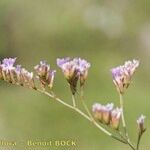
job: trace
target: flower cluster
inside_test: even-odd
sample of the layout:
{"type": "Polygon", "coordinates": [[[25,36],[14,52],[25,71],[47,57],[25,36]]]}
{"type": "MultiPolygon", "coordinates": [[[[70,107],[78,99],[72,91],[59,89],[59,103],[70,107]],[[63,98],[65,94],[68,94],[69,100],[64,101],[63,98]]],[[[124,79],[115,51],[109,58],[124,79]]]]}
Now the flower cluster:
{"type": "Polygon", "coordinates": [[[25,68],[23,68],[19,65],[15,66],[16,58],[6,58],[4,59],[3,60],[1,65],[0,63],[0,78],[6,81],[14,84],[18,84],[23,86],[27,86],[27,87],[35,89],[36,88],[35,85],[33,77],[33,73],[32,72],[28,72],[25,68]]]}
{"type": "Polygon", "coordinates": [[[106,105],[102,105],[98,103],[95,103],[92,108],[92,110],[94,114],[95,119],[96,119],[102,123],[109,125],[113,128],[116,129],[120,128],[119,127],[120,120],[121,116],[122,110],[121,108],[117,108],[113,109],[114,105],[113,103],[108,104],[106,105]]]}
{"type": "Polygon", "coordinates": [[[65,58],[60,58],[62,59],[58,58],[57,61],[57,65],[61,68],[64,75],[70,85],[71,90],[73,95],[76,93],[76,89],[78,80],[80,80],[80,86],[83,86],[88,75],[88,70],[90,67],[90,62],[89,64],[86,60],[79,58],[70,59],[69,57],[65,58]]]}
{"type": "MultiPolygon", "coordinates": [[[[0,65],[0,79],[7,81],[11,83],[27,87],[31,88],[36,89],[35,81],[34,80],[34,76],[33,72],[29,72],[24,68],[21,67],[21,65],[16,65],[15,67],[16,58],[5,58],[0,65]]],[[[37,77],[41,84],[42,88],[45,88],[47,86],[51,89],[53,87],[54,77],[56,71],[54,70],[50,70],[50,65],[48,65],[45,61],[41,61],[39,64],[34,67],[35,70],[37,74],[37,77]]]]}
{"type": "Polygon", "coordinates": [[[124,65],[111,69],[112,74],[113,78],[113,81],[116,87],[118,92],[122,94],[124,93],[124,92],[128,87],[130,85],[131,79],[136,69],[139,65],[139,61],[138,60],[134,60],[132,61],[126,61],[124,65]]]}
{"type": "Polygon", "coordinates": [[[56,70],[55,72],[55,70],[51,70],[50,67],[51,66],[47,64],[46,61],[40,61],[40,63],[34,67],[35,70],[37,74],[37,78],[40,82],[43,89],[44,88],[47,86],[51,89],[53,86],[54,78],[56,70]]]}

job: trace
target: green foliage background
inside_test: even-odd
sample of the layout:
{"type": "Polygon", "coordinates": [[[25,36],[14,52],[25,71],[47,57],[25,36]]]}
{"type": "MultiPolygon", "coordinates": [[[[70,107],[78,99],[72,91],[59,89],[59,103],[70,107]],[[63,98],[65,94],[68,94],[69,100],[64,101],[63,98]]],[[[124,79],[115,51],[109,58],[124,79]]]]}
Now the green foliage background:
{"type": "MultiPolygon", "coordinates": [[[[126,60],[135,58],[140,60],[141,64],[134,77],[131,85],[125,95],[125,114],[130,135],[135,142],[137,137],[136,133],[137,129],[136,120],[138,116],[142,113],[147,116],[146,122],[147,130],[141,142],[141,150],[148,150],[150,146],[149,137],[150,139],[150,119],[150,69],[149,65],[150,55],[150,0],[110,0],[35,0],[0,0],[0,58],[9,57],[18,57],[17,62],[31,71],[40,60],[46,60],[50,63],[52,68],[57,69],[57,71],[54,89],[60,97],[69,102],[71,98],[67,84],[61,72],[56,65],[56,58],[68,56],[73,57],[79,56],[88,60],[92,66],[89,72],[89,77],[85,89],[85,95],[87,104],[90,109],[94,102],[106,103],[112,101],[117,105],[119,104],[118,97],[112,81],[110,70],[113,67],[122,64],[126,60]]],[[[129,148],[125,145],[115,142],[97,129],[82,117],[49,98],[37,92],[8,84],[1,81],[0,84],[0,139],[23,141],[30,139],[37,140],[42,140],[77,139],[77,147],[73,148],[62,147],[58,150],[99,150],[103,149],[108,150],[112,149],[117,150],[128,150],[129,148]]],[[[39,147],[25,148],[25,144],[20,144],[13,149],[20,150],[30,149],[35,150],[52,150],[57,148],[51,147],[39,147]]],[[[0,150],[11,149],[7,147],[0,147],[0,150]]]]}

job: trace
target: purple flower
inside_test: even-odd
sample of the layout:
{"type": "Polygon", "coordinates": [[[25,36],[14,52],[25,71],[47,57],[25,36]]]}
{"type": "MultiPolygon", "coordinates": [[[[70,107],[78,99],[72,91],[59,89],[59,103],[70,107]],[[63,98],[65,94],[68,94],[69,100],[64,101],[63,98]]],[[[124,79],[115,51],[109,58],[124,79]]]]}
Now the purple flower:
{"type": "Polygon", "coordinates": [[[65,77],[68,81],[75,77],[75,76],[78,77],[78,71],[79,73],[77,66],[77,64],[72,60],[68,57],[66,58],[61,58],[63,59],[58,58],[57,61],[58,68],[59,66],[62,70],[62,72],[63,72],[65,77]]]}
{"type": "Polygon", "coordinates": [[[94,114],[94,118],[100,121],[101,123],[102,121],[103,107],[104,106],[98,103],[95,103],[94,105],[93,103],[92,110],[94,114]]]}
{"type": "Polygon", "coordinates": [[[6,59],[3,59],[2,63],[4,64],[2,65],[9,66],[13,66],[16,61],[16,58],[5,58],[6,59]]]}
{"type": "Polygon", "coordinates": [[[92,106],[92,110],[94,114],[94,117],[100,121],[101,122],[106,123],[104,124],[109,124],[110,122],[110,118],[111,112],[114,106],[114,104],[113,103],[109,103],[105,105],[102,105],[98,103],[96,103],[92,106]]]}
{"type": "Polygon", "coordinates": [[[66,63],[70,61],[70,58],[68,57],[64,58],[61,59],[59,57],[57,60],[57,64],[60,68],[61,67],[66,63]]]}
{"type": "Polygon", "coordinates": [[[75,94],[78,80],[80,80],[80,86],[83,86],[88,74],[88,70],[90,67],[90,62],[89,64],[86,60],[79,58],[70,59],[69,57],[65,58],[60,58],[62,59],[58,58],[57,60],[57,64],[59,68],[60,67],[64,75],[68,82],[69,82],[72,93],[75,94]]]}
{"type": "Polygon", "coordinates": [[[46,61],[40,61],[40,63],[33,68],[36,70],[36,71],[38,75],[38,76],[42,77],[47,75],[47,73],[50,69],[50,65],[47,64],[46,61]]]}
{"type": "Polygon", "coordinates": [[[47,86],[51,89],[53,86],[54,79],[55,73],[57,71],[53,70],[50,70],[50,65],[47,64],[46,61],[40,61],[40,63],[34,67],[35,70],[37,74],[37,78],[38,78],[40,82],[42,87],[45,88],[47,86]]]}
{"type": "Polygon", "coordinates": [[[103,121],[105,124],[109,124],[110,120],[110,118],[111,112],[114,106],[114,104],[112,103],[109,104],[108,102],[108,104],[103,106],[103,121]]]}
{"type": "Polygon", "coordinates": [[[103,107],[101,104],[97,103],[95,103],[94,105],[93,103],[92,110],[94,113],[98,111],[101,111],[103,107]]]}
{"type": "Polygon", "coordinates": [[[91,66],[90,63],[83,59],[79,58],[75,58],[74,60],[77,64],[78,69],[80,78],[80,85],[83,86],[85,81],[87,78],[88,74],[88,70],[90,67],[91,66]]]}
{"type": "Polygon", "coordinates": [[[117,129],[119,128],[120,121],[122,112],[122,109],[121,108],[117,108],[113,110],[112,109],[111,116],[111,122],[110,123],[112,128],[117,129]]]}
{"type": "Polygon", "coordinates": [[[113,77],[113,81],[116,87],[118,92],[122,94],[124,93],[125,89],[127,89],[131,82],[131,79],[136,69],[139,65],[139,61],[138,60],[134,60],[132,61],[126,61],[124,65],[116,67],[116,68],[111,69],[112,77],[113,77]]]}
{"type": "Polygon", "coordinates": [[[144,126],[144,122],[146,117],[143,115],[141,115],[137,120],[138,127],[139,129],[139,133],[142,134],[146,129],[144,126]]]}
{"type": "Polygon", "coordinates": [[[33,72],[30,72],[25,69],[26,68],[21,68],[20,64],[19,66],[18,64],[17,67],[15,71],[16,71],[17,81],[20,85],[35,89],[36,89],[36,86],[35,85],[33,72]]]}
{"type": "Polygon", "coordinates": [[[14,80],[13,73],[14,75],[14,71],[15,69],[14,64],[16,60],[16,58],[7,58],[3,59],[1,66],[1,79],[5,79],[4,80],[12,83],[16,82],[14,80]]]}
{"type": "Polygon", "coordinates": [[[16,58],[5,58],[4,60],[3,58],[2,65],[4,71],[5,69],[7,73],[8,71],[9,70],[14,69],[14,63],[16,62],[16,58]]]}

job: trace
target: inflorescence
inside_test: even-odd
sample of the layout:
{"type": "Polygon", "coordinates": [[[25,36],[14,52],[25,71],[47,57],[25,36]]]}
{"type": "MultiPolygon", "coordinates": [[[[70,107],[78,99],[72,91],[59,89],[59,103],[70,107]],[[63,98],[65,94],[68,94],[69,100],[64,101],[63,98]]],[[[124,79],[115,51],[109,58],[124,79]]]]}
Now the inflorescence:
{"type": "Polygon", "coordinates": [[[105,125],[110,125],[112,128],[117,129],[119,128],[120,121],[122,110],[123,109],[116,107],[118,108],[113,109],[114,105],[113,103],[108,104],[106,105],[102,105],[98,103],[95,103],[92,108],[94,115],[95,119],[96,119],[102,123],[107,124],[105,125]]]}
{"type": "MultiPolygon", "coordinates": [[[[138,140],[136,148],[133,146],[128,136],[124,115],[123,99],[123,95],[129,86],[131,82],[132,77],[136,70],[139,66],[139,60],[127,61],[124,64],[124,65],[113,68],[111,71],[113,79],[113,82],[120,96],[120,106],[114,108],[114,103],[109,103],[105,105],[98,103],[94,103],[92,107],[92,115],[87,106],[83,102],[84,107],[87,111],[88,115],[81,111],[76,105],[72,105],[68,104],[62,100],[52,95],[48,92],[45,91],[47,87],[51,92],[53,87],[56,70],[52,70],[49,64],[45,61],[40,61],[40,63],[34,67],[35,73],[29,71],[24,68],[20,65],[15,65],[16,61],[16,58],[4,58],[0,64],[0,80],[3,80],[13,84],[20,85],[32,89],[36,90],[41,91],[52,98],[56,99],[57,101],[74,110],[93,123],[97,127],[105,133],[110,136],[117,140],[129,145],[133,150],[138,150],[140,140],[142,135],[146,129],[144,126],[145,115],[141,115],[137,120],[138,132],[138,140]],[[101,126],[101,124],[104,124],[112,129],[116,130],[120,134],[122,139],[117,138],[101,126]],[[122,123],[124,130],[125,137],[122,135],[122,131],[120,129],[121,121],[122,117],[122,123]]],[[[77,92],[77,86],[79,80],[80,88],[84,86],[88,76],[89,69],[91,66],[91,64],[85,60],[80,58],[74,58],[72,59],[68,57],[66,58],[58,58],[56,62],[58,67],[62,70],[64,76],[69,84],[70,88],[73,98],[75,104],[75,97],[74,97],[77,92]]]]}

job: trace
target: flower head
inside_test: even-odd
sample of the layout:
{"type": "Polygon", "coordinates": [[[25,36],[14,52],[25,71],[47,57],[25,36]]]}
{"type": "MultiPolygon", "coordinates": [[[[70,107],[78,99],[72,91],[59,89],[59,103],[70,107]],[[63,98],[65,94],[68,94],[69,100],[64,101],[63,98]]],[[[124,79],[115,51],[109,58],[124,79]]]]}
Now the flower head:
{"type": "Polygon", "coordinates": [[[137,119],[138,129],[139,129],[139,133],[142,134],[146,129],[144,126],[144,121],[146,117],[143,115],[142,115],[137,119]]]}
{"type": "Polygon", "coordinates": [[[80,80],[80,85],[83,86],[88,74],[88,70],[90,66],[90,62],[89,64],[86,60],[79,58],[70,59],[69,57],[65,58],[60,58],[62,59],[58,58],[57,60],[57,64],[59,68],[60,67],[65,77],[70,85],[70,87],[73,95],[74,93],[75,95],[78,80],[80,80]]]}
{"type": "Polygon", "coordinates": [[[45,88],[47,86],[51,89],[53,86],[54,79],[55,73],[57,71],[53,70],[50,70],[50,65],[47,64],[46,61],[40,61],[40,63],[34,67],[35,70],[37,74],[37,78],[38,78],[40,82],[42,87],[45,88]]]}
{"type": "Polygon", "coordinates": [[[112,128],[117,129],[119,128],[120,118],[121,118],[122,110],[121,108],[117,108],[113,110],[112,109],[111,116],[111,124],[112,128]]]}
{"type": "Polygon", "coordinates": [[[127,89],[131,82],[131,79],[136,69],[139,65],[139,61],[138,60],[134,60],[132,61],[126,61],[124,65],[116,67],[116,68],[111,69],[111,72],[113,77],[113,81],[116,87],[118,92],[122,94],[123,94],[126,89],[127,89]]]}

